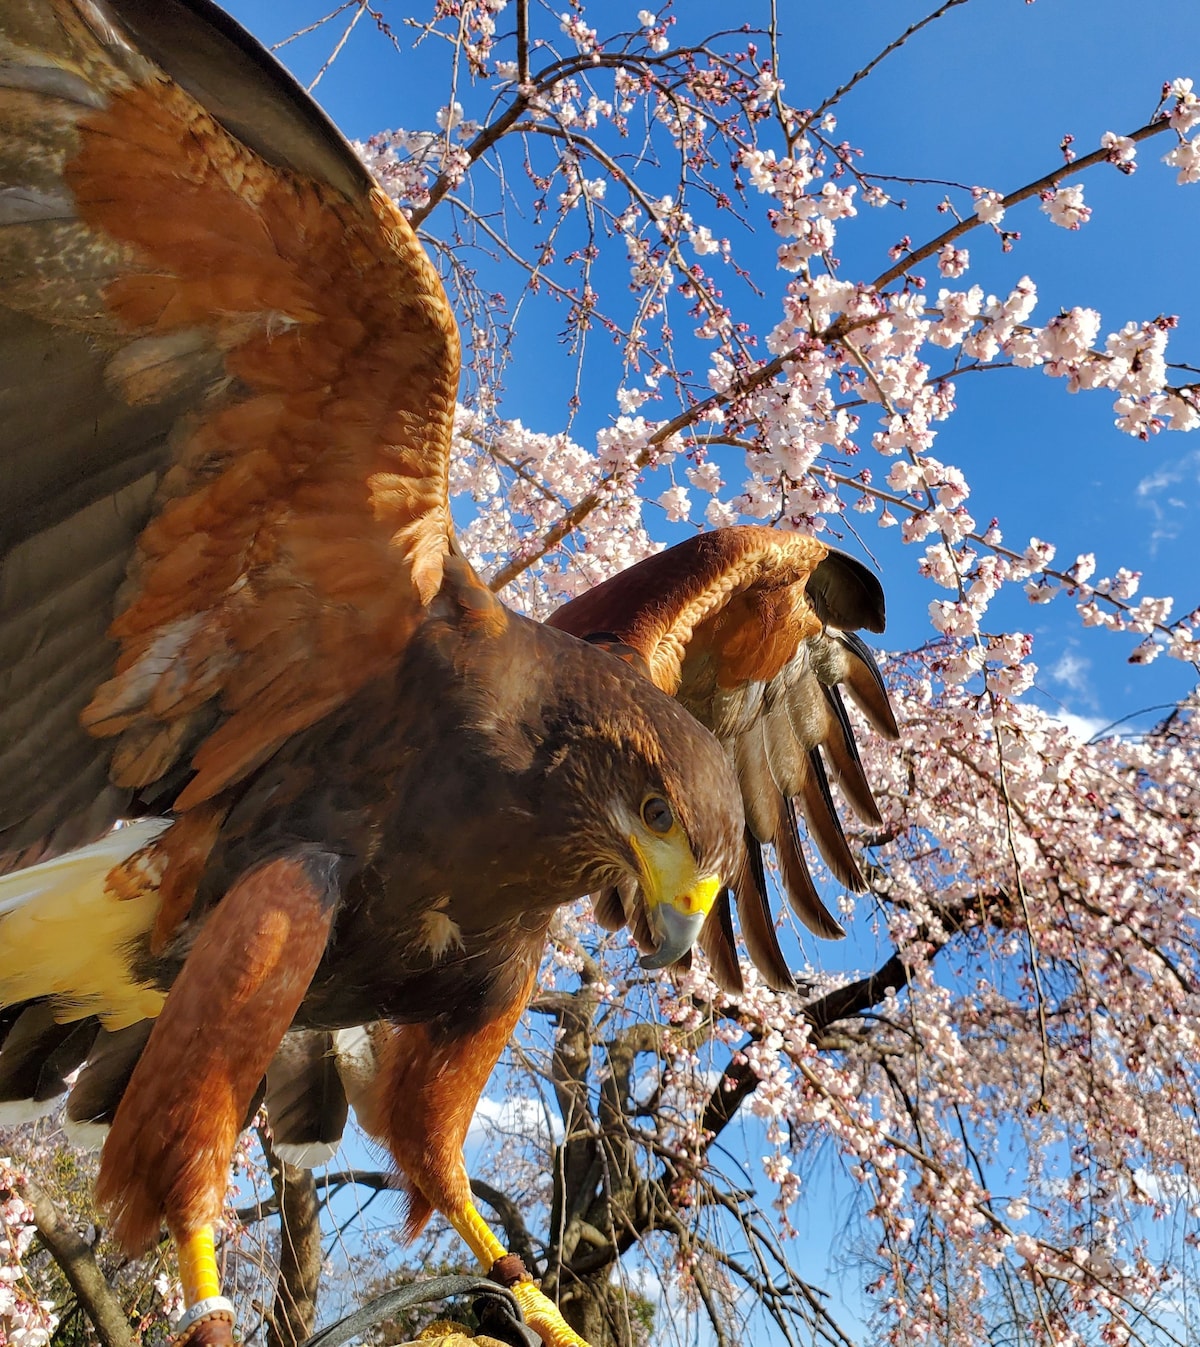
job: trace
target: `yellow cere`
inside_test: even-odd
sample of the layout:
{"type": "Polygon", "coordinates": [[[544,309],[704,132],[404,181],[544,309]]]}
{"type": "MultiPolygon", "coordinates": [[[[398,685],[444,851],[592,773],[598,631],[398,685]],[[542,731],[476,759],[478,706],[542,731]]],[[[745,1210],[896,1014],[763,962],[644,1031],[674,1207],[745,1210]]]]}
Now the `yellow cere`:
{"type": "Polygon", "coordinates": [[[723,886],[719,877],[714,875],[701,879],[692,891],[683,895],[676,901],[676,905],[687,914],[707,914],[713,905],[723,886]]]}
{"type": "Polygon", "coordinates": [[[723,887],[720,878],[714,875],[701,877],[682,829],[674,828],[664,837],[630,835],[629,842],[638,860],[643,891],[650,906],[668,904],[685,915],[707,914],[723,887]]]}

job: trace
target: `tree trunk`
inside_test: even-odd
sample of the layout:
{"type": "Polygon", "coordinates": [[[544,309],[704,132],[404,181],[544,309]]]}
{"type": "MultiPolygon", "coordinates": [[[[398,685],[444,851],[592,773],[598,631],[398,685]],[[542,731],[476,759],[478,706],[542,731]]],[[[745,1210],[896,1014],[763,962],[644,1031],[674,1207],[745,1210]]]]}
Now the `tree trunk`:
{"type": "Polygon", "coordinates": [[[281,1241],[279,1271],[275,1297],[267,1325],[267,1347],[297,1347],[311,1335],[316,1319],[318,1289],[322,1259],[319,1208],[316,1185],[312,1172],[284,1162],[271,1155],[271,1174],[281,1216],[281,1241]]]}

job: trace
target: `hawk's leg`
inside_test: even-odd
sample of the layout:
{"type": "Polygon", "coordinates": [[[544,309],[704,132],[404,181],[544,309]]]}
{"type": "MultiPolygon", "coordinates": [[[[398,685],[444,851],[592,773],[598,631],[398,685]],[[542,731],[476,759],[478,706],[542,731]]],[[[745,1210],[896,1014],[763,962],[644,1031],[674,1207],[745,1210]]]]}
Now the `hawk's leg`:
{"type": "Polygon", "coordinates": [[[384,1058],[374,1098],[363,1121],[368,1130],[385,1137],[396,1160],[411,1184],[408,1228],[410,1236],[417,1234],[435,1208],[444,1214],[471,1249],[483,1268],[512,1291],[527,1321],[549,1347],[587,1347],[586,1343],[564,1320],[557,1306],[542,1293],[520,1260],[501,1244],[473,1203],[462,1148],[478,1099],[531,994],[535,970],[531,968],[517,995],[497,1018],[468,1033],[441,1033],[432,1025],[396,1025],[383,1051],[384,1058]]]}
{"type": "Polygon", "coordinates": [[[232,1341],[233,1309],[221,1296],[212,1229],[221,1212],[232,1151],[258,1085],[301,1002],[325,948],[337,898],[337,858],[313,849],[265,862],[238,879],[207,918],[170,992],[118,1108],[104,1152],[96,1195],[112,1211],[114,1235],[131,1254],[156,1242],[163,1221],[177,1244],[186,1308],[180,1341],[212,1347],[232,1341]]]}

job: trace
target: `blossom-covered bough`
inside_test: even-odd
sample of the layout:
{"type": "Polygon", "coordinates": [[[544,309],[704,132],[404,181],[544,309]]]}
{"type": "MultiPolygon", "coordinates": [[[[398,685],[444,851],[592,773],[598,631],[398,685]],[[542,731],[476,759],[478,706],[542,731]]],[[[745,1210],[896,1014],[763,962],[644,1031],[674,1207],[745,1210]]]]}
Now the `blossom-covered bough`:
{"type": "MultiPolygon", "coordinates": [[[[562,920],[529,1032],[511,1064],[512,1126],[503,1164],[477,1189],[590,1343],[640,1341],[639,1311],[666,1337],[675,1305],[706,1315],[720,1341],[738,1341],[750,1298],[781,1340],[858,1341],[853,1321],[877,1315],[870,1340],[1168,1343],[1196,1335],[1188,1298],[1200,1211],[1200,912],[1200,707],[1193,692],[1138,735],[1083,737],[1024,698],[1037,676],[1032,637],[1005,629],[1020,593],[1059,621],[1109,629],[1114,658],[1200,660],[1194,576],[1180,576],[1180,600],[1139,594],[1138,558],[1107,537],[1073,561],[1056,561],[1054,541],[1006,539],[993,502],[972,497],[967,452],[953,440],[957,379],[1006,366],[1015,401],[1034,370],[1111,404],[1116,425],[1136,442],[1200,426],[1198,371],[1169,359],[1175,316],[1154,313],[1110,331],[1087,299],[1046,317],[1020,260],[1022,231],[1089,228],[1088,182],[1097,174],[1173,174],[1185,186],[1200,181],[1200,97],[1179,71],[1148,92],[1145,120],[1084,147],[1047,127],[1048,156],[1015,184],[946,183],[937,215],[897,210],[914,185],[838,137],[837,110],[963,0],[941,4],[844,81],[787,65],[790,48],[768,5],[738,9],[745,31],[697,33],[685,6],[639,11],[575,4],[558,16],[518,0],[443,0],[406,22],[359,7],[334,21],[379,27],[403,49],[396,61],[446,60],[445,92],[413,130],[381,132],[362,146],[365,160],[413,217],[445,275],[471,343],[454,469],[463,544],[497,590],[538,616],[695,526],[751,520],[873,542],[865,527],[896,528],[928,583],[929,638],[886,670],[904,736],[898,748],[864,735],[884,826],[854,833],[873,894],[843,907],[850,952],[836,962],[809,947],[806,994],[781,997],[748,975],[745,996],[724,997],[698,964],[679,987],[647,980],[622,947],[598,946],[588,913],[562,920]],[[565,402],[514,415],[504,385],[521,385],[531,325],[553,349],[565,402]],[[906,236],[853,270],[837,253],[869,256],[853,233],[878,211],[906,236]],[[806,1231],[863,1270],[832,1299],[806,1231]],[[972,254],[1009,253],[1014,281],[999,295],[971,283],[972,254]],[[823,1195],[832,1187],[856,1219],[831,1222],[823,1195]]],[[[39,1298],[15,1275],[7,1320],[36,1347],[39,1298]]],[[[396,1254],[384,1226],[345,1245],[350,1261],[396,1254]]],[[[31,1219],[19,1208],[5,1258],[20,1267],[31,1219]]]]}

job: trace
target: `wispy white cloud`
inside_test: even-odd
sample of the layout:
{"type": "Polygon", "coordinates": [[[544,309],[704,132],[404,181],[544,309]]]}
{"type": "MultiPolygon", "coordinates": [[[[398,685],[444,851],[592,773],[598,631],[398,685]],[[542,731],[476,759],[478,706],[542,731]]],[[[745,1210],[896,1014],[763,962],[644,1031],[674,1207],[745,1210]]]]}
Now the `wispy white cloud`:
{"type": "Polygon", "coordinates": [[[1072,705],[1090,710],[1099,710],[1100,702],[1093,683],[1091,659],[1081,654],[1075,644],[1069,644],[1053,663],[1042,667],[1046,681],[1041,690],[1051,704],[1043,709],[1051,721],[1066,728],[1070,734],[1081,742],[1088,742],[1108,726],[1110,720],[1069,708],[1062,699],[1067,698],[1072,705]],[[1056,684],[1061,691],[1056,696],[1050,693],[1048,684],[1056,684]]]}
{"type": "Polygon", "coordinates": [[[1067,648],[1048,672],[1051,679],[1066,686],[1075,693],[1090,699],[1091,695],[1089,672],[1091,665],[1091,660],[1080,655],[1072,648],[1067,648]]]}
{"type": "Polygon", "coordinates": [[[1135,491],[1139,505],[1149,510],[1155,522],[1150,539],[1152,554],[1156,549],[1158,543],[1176,538],[1188,524],[1190,512],[1195,506],[1195,492],[1188,488],[1200,484],[1200,450],[1191,450],[1175,462],[1163,465],[1139,481],[1135,491]]]}
{"type": "MultiPolygon", "coordinates": [[[[1081,654],[1075,644],[1069,644],[1046,670],[1046,674],[1050,681],[1067,691],[1063,694],[1076,708],[1093,709],[1098,708],[1099,702],[1094,686],[1091,659],[1081,654]]],[[[1089,723],[1089,718],[1079,713],[1068,713],[1065,709],[1060,717],[1066,723],[1069,716],[1083,724],[1089,723]]]]}
{"type": "Polygon", "coordinates": [[[1064,710],[1051,710],[1046,713],[1050,720],[1062,726],[1075,738],[1083,743],[1087,743],[1107,728],[1110,722],[1104,718],[1081,715],[1064,710]]]}
{"type": "MultiPolygon", "coordinates": [[[[485,1097],[479,1101],[467,1135],[467,1145],[475,1144],[501,1136],[517,1134],[537,1139],[547,1139],[547,1114],[540,1102],[534,1096],[510,1096],[499,1101],[485,1097]]],[[[552,1120],[553,1140],[556,1144],[562,1140],[561,1121],[556,1117],[552,1120]]]]}

